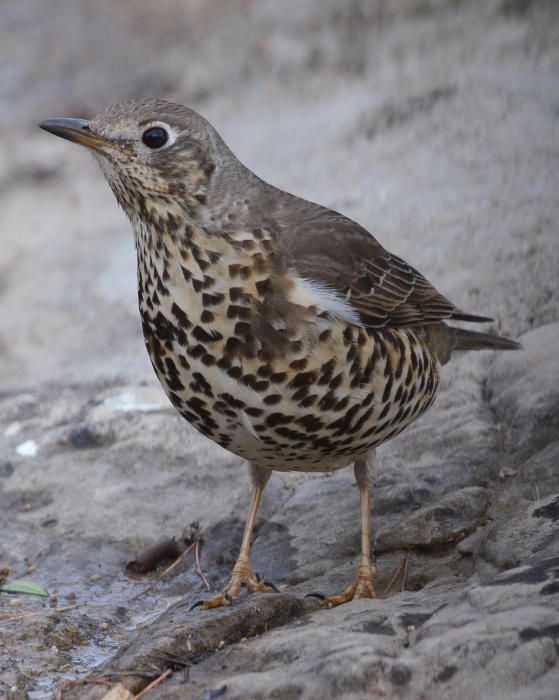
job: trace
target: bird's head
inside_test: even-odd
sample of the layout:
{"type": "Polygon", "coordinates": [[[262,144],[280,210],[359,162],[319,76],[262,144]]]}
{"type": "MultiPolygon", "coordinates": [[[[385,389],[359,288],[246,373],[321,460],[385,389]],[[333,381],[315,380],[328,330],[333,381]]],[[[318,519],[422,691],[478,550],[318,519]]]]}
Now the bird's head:
{"type": "Polygon", "coordinates": [[[39,125],[42,129],[91,149],[120,204],[134,223],[139,221],[144,224],[158,223],[179,213],[194,218],[205,205],[210,180],[216,171],[225,171],[231,168],[233,156],[213,127],[200,115],[186,107],[160,100],[130,100],[115,105],[91,120],[73,119],[48,119],[39,125]]]}

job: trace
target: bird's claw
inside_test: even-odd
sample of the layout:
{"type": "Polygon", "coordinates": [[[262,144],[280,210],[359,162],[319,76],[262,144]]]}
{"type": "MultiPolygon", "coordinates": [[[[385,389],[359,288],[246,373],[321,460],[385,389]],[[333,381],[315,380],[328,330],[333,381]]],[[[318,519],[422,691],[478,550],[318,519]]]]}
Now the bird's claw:
{"type": "Polygon", "coordinates": [[[223,591],[210,599],[203,601],[198,601],[189,609],[192,610],[198,606],[203,611],[219,607],[226,607],[231,605],[234,598],[238,597],[242,587],[245,587],[249,593],[258,592],[279,592],[274,584],[266,580],[262,580],[260,576],[253,573],[251,565],[248,561],[240,560],[235,564],[230,581],[223,591]]]}
{"type": "Polygon", "coordinates": [[[376,574],[376,568],[370,564],[360,564],[357,568],[356,577],[350,586],[344,590],[341,594],[332,596],[325,596],[319,593],[312,593],[305,596],[317,597],[320,601],[320,607],[324,608],[328,608],[337,606],[353,600],[365,598],[373,599],[377,597],[373,584],[376,574]]]}

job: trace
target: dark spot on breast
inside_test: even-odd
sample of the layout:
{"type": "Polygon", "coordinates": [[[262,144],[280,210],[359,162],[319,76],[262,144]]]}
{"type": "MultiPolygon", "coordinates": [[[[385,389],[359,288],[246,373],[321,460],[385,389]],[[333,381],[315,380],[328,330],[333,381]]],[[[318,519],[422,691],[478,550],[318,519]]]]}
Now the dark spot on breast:
{"type": "Polygon", "coordinates": [[[315,395],[309,395],[301,400],[298,405],[303,408],[308,408],[315,404],[318,399],[319,398],[315,395]]]}
{"type": "Polygon", "coordinates": [[[236,302],[244,299],[246,295],[243,288],[239,287],[231,287],[229,290],[229,296],[231,301],[236,302]]]}
{"type": "Polygon", "coordinates": [[[269,415],[265,420],[266,426],[273,427],[290,423],[294,420],[292,416],[288,416],[278,412],[276,412],[269,415]]]}
{"type": "Polygon", "coordinates": [[[198,345],[187,348],[188,355],[194,359],[199,359],[205,354],[206,350],[204,346],[200,344],[196,344],[198,345]]]}
{"type": "Polygon", "coordinates": [[[242,321],[238,321],[235,325],[234,331],[235,335],[239,336],[250,337],[251,333],[251,325],[248,323],[242,321]]]}
{"type": "Polygon", "coordinates": [[[210,367],[216,364],[216,358],[212,355],[210,353],[206,353],[201,359],[202,363],[207,367],[210,367]]]}
{"type": "Polygon", "coordinates": [[[392,375],[388,375],[388,376],[382,398],[382,402],[385,403],[387,402],[390,396],[392,390],[393,382],[393,377],[392,375]]]}
{"type": "Polygon", "coordinates": [[[331,380],[329,384],[329,388],[333,390],[337,389],[342,383],[343,381],[343,374],[344,373],[340,372],[331,380]]]}
{"type": "Polygon", "coordinates": [[[228,338],[225,344],[225,351],[231,353],[237,351],[240,345],[241,344],[239,339],[235,337],[232,337],[228,338]]]}
{"type": "Polygon", "coordinates": [[[215,342],[223,338],[222,334],[215,330],[207,331],[200,326],[195,326],[192,330],[192,334],[194,338],[202,343],[206,343],[215,342]]]}
{"type": "Polygon", "coordinates": [[[290,440],[294,440],[303,439],[308,437],[304,432],[298,431],[292,429],[284,426],[281,426],[274,429],[277,434],[287,438],[290,440]]]}
{"type": "Polygon", "coordinates": [[[211,307],[219,304],[224,301],[225,297],[224,293],[214,292],[215,293],[204,292],[202,295],[202,302],[203,306],[207,307],[211,307]]]}
{"type": "Polygon", "coordinates": [[[190,322],[187,315],[182,308],[177,305],[174,301],[171,308],[172,315],[173,314],[182,327],[187,329],[191,327],[192,324],[190,322]]]}
{"type": "Polygon", "coordinates": [[[231,319],[235,318],[246,319],[250,318],[251,314],[250,310],[248,307],[232,304],[227,307],[227,317],[231,319]]]}
{"type": "Polygon", "coordinates": [[[301,387],[292,395],[292,400],[298,402],[296,401],[300,401],[308,396],[310,392],[310,387],[307,385],[305,385],[301,387]]]}
{"type": "Polygon", "coordinates": [[[336,403],[336,396],[334,391],[328,391],[320,400],[318,405],[322,410],[326,411],[332,409],[336,403]]]}
{"type": "Polygon", "coordinates": [[[198,372],[194,372],[192,376],[194,381],[190,383],[190,388],[197,393],[202,393],[209,397],[213,397],[213,392],[211,386],[206,379],[202,374],[198,372]]]}
{"type": "Polygon", "coordinates": [[[245,413],[253,417],[258,417],[262,415],[264,411],[260,408],[256,407],[249,407],[245,409],[245,413]]]}
{"type": "Polygon", "coordinates": [[[378,417],[378,420],[383,420],[387,415],[390,409],[392,404],[390,403],[386,403],[386,404],[382,410],[378,417]]]}
{"type": "Polygon", "coordinates": [[[194,289],[197,293],[201,292],[204,286],[204,285],[203,281],[201,281],[195,278],[192,278],[192,285],[194,289]]]}
{"type": "Polygon", "coordinates": [[[306,367],[308,362],[306,358],[301,358],[301,359],[291,362],[289,366],[290,368],[296,371],[302,370],[306,367]]]}
{"type": "Polygon", "coordinates": [[[218,396],[229,405],[234,408],[239,409],[244,409],[246,405],[243,401],[234,397],[228,393],[223,393],[218,396]]]}
{"type": "Polygon", "coordinates": [[[257,291],[260,296],[264,296],[272,291],[272,284],[270,279],[266,279],[255,282],[255,284],[257,291]]]}
{"type": "Polygon", "coordinates": [[[344,329],[343,334],[343,340],[345,345],[348,345],[353,342],[353,330],[351,326],[348,326],[344,329]]]}
{"type": "Polygon", "coordinates": [[[308,414],[296,420],[296,422],[304,427],[307,431],[312,432],[317,432],[324,427],[324,423],[320,417],[313,415],[308,414]]]}
{"type": "Polygon", "coordinates": [[[306,372],[302,372],[294,376],[287,386],[290,388],[298,388],[302,386],[310,385],[316,382],[318,375],[316,371],[308,371],[306,372]]]}

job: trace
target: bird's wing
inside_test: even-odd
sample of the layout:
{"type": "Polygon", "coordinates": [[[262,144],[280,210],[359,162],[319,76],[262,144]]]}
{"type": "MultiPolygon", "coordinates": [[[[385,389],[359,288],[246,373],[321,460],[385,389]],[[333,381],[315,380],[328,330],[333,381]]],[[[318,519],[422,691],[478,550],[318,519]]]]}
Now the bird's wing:
{"type": "Polygon", "coordinates": [[[400,258],[383,248],[372,235],[356,223],[336,212],[305,202],[296,207],[291,206],[289,214],[282,222],[288,267],[301,280],[336,296],[338,300],[348,305],[351,312],[356,312],[362,325],[374,328],[412,326],[436,323],[449,318],[466,321],[480,322],[492,319],[463,313],[435,289],[424,276],[400,258]]]}

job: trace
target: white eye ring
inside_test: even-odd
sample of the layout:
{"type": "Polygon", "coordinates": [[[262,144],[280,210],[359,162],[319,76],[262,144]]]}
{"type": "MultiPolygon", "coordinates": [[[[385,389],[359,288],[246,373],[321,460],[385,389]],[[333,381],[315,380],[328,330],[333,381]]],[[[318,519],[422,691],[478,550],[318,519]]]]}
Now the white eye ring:
{"type": "Polygon", "coordinates": [[[156,121],[144,125],[141,134],[141,142],[150,150],[160,150],[171,145],[176,141],[177,133],[167,123],[156,121]]]}

